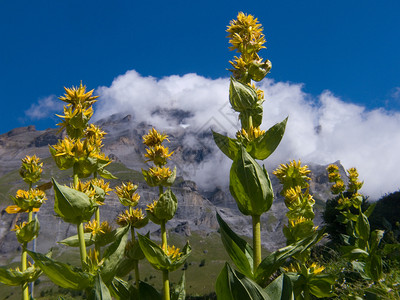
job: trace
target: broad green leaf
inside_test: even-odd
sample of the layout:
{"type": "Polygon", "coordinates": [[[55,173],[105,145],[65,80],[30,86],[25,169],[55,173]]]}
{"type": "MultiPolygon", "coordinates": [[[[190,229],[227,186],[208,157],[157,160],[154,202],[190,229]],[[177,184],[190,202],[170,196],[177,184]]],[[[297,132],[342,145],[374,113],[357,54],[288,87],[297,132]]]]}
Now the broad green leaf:
{"type": "Polygon", "coordinates": [[[364,215],[368,217],[369,218],[375,208],[377,204],[377,202],[373,203],[370,205],[369,206],[367,209],[364,213],[364,215]]]}
{"type": "MultiPolygon", "coordinates": [[[[78,235],[75,235],[58,242],[57,243],[66,245],[72,247],[78,247],[80,246],[79,242],[79,238],[78,235]]],[[[84,233],[85,244],[87,247],[93,245],[94,243],[94,239],[91,233],[84,233]]]]}
{"type": "Polygon", "coordinates": [[[263,160],[269,157],[273,153],[280,143],[283,137],[285,130],[288,118],[287,118],[281,122],[276,124],[269,129],[262,135],[257,138],[253,141],[247,144],[246,151],[255,159],[259,160],[263,160]]]}
{"type": "Polygon", "coordinates": [[[191,246],[187,243],[182,250],[182,255],[176,260],[171,260],[164,252],[161,247],[145,236],[138,234],[138,240],[141,248],[145,256],[148,261],[155,269],[160,270],[164,270],[173,271],[180,267],[187,259],[191,252],[191,246]]]}
{"type": "Polygon", "coordinates": [[[260,215],[270,209],[273,199],[273,195],[272,186],[268,174],[265,169],[260,166],[246,151],[242,146],[234,160],[230,172],[230,180],[229,189],[238,206],[239,210],[245,215],[260,215]]]}
{"type": "Polygon", "coordinates": [[[283,273],[268,285],[264,290],[268,295],[271,299],[282,300],[294,300],[293,289],[291,280],[288,276],[283,273]]]}
{"type": "Polygon", "coordinates": [[[245,274],[248,278],[253,278],[253,251],[251,247],[248,243],[233,232],[220,216],[217,212],[217,220],[220,226],[221,238],[225,248],[231,258],[241,273],[245,274]]]}
{"type": "Polygon", "coordinates": [[[87,288],[93,285],[93,277],[88,274],[76,269],[69,265],[49,258],[42,254],[28,251],[28,253],[36,263],[52,282],[59,286],[64,288],[78,290],[82,290],[87,288]]]}
{"type": "Polygon", "coordinates": [[[105,169],[98,169],[97,171],[100,176],[106,179],[110,179],[108,180],[114,179],[118,179],[117,177],[112,174],[112,173],[105,169]]]}
{"type": "Polygon", "coordinates": [[[334,276],[330,274],[321,274],[319,275],[313,276],[309,278],[307,283],[310,291],[310,293],[319,298],[330,297],[334,296],[333,291],[333,284],[334,286],[336,280],[334,276]]]}
{"type": "Polygon", "coordinates": [[[360,213],[358,216],[358,217],[355,229],[356,229],[356,232],[360,239],[364,240],[362,241],[367,241],[369,240],[370,232],[370,225],[367,216],[360,212],[360,213]]]}
{"type": "Polygon", "coordinates": [[[36,216],[35,219],[34,219],[21,228],[16,231],[17,240],[22,244],[27,243],[31,241],[37,237],[39,233],[40,227],[39,221],[38,220],[36,216]]]}
{"type": "Polygon", "coordinates": [[[295,243],[280,249],[276,251],[264,258],[260,264],[255,272],[255,276],[257,284],[262,284],[268,281],[269,277],[282,266],[282,265],[286,260],[294,255],[300,254],[307,250],[315,244],[321,240],[324,234],[323,230],[320,230],[313,233],[309,236],[295,243]]]}
{"type": "Polygon", "coordinates": [[[376,254],[372,254],[371,256],[370,254],[370,258],[369,262],[366,263],[366,267],[365,270],[368,276],[372,277],[370,278],[376,282],[379,281],[382,277],[382,258],[381,256],[376,254]]]}
{"type": "Polygon", "coordinates": [[[232,107],[236,112],[241,112],[255,108],[259,103],[257,93],[254,88],[246,84],[244,84],[231,77],[229,92],[229,100],[232,107]]]}
{"type": "MultiPolygon", "coordinates": [[[[161,300],[161,296],[157,290],[152,286],[144,282],[140,281],[139,288],[139,295],[140,295],[139,299],[142,300],[161,300]]],[[[130,298],[133,299],[138,299],[136,298],[130,298]]]]}
{"type": "Polygon", "coordinates": [[[54,178],[52,179],[55,193],[55,197],[54,210],[58,216],[68,223],[77,224],[90,220],[97,206],[97,204],[93,201],[85,194],[81,192],[66,186],[59,185],[54,178]]]}
{"type": "Polygon", "coordinates": [[[178,203],[176,196],[174,194],[170,188],[168,188],[165,192],[161,194],[153,210],[154,215],[160,220],[168,221],[169,220],[173,218],[177,209],[178,203]]]}
{"type": "Polygon", "coordinates": [[[383,238],[384,234],[384,231],[382,230],[375,230],[371,232],[370,243],[370,253],[372,254],[376,252],[380,243],[383,238]]]}
{"type": "Polygon", "coordinates": [[[216,292],[218,300],[267,300],[274,299],[269,297],[267,293],[256,283],[242,274],[233,270],[226,262],[225,265],[217,279],[216,286],[216,292]]]}
{"type": "Polygon", "coordinates": [[[104,283],[99,273],[94,279],[94,286],[90,294],[88,299],[91,300],[112,300],[112,298],[109,290],[105,284],[104,283]]]}
{"type": "Polygon", "coordinates": [[[125,248],[127,243],[129,230],[129,226],[123,228],[122,234],[106,249],[106,250],[103,256],[104,261],[103,266],[101,269],[101,275],[103,280],[108,284],[116,274],[120,265],[123,261],[125,248]]]}
{"type": "Polygon", "coordinates": [[[342,256],[345,257],[346,257],[352,260],[363,259],[368,257],[369,255],[370,254],[366,251],[355,246],[343,246],[339,248],[341,249],[339,250],[343,253],[342,256]]]}
{"type": "Polygon", "coordinates": [[[223,153],[233,161],[240,148],[240,143],[235,139],[233,139],[213,131],[212,130],[214,140],[216,144],[223,153]]]}
{"type": "Polygon", "coordinates": [[[131,299],[131,295],[133,294],[133,287],[125,281],[120,278],[116,277],[114,277],[110,285],[110,288],[111,294],[119,300],[124,300],[131,299]]]}
{"type": "Polygon", "coordinates": [[[173,291],[171,299],[174,300],[185,300],[186,296],[185,285],[185,272],[183,272],[182,276],[179,283],[178,284],[173,291]]]}
{"type": "Polygon", "coordinates": [[[259,62],[258,60],[253,60],[250,64],[248,70],[249,75],[253,81],[261,81],[267,74],[270,70],[272,66],[270,61],[268,60],[267,60],[263,62],[259,62]]]}
{"type": "Polygon", "coordinates": [[[39,278],[42,273],[41,269],[34,265],[28,268],[23,272],[18,269],[8,269],[0,267],[0,282],[7,285],[13,286],[17,286],[21,285],[26,282],[32,282],[39,278]]]}

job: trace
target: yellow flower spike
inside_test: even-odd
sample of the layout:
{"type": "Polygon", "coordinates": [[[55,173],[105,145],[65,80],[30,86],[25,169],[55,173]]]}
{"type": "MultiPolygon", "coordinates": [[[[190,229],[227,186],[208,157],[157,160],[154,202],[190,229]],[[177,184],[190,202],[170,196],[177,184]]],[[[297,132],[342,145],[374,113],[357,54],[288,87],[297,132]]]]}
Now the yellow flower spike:
{"type": "Polygon", "coordinates": [[[163,250],[166,255],[173,261],[175,261],[179,259],[182,255],[179,248],[174,247],[176,246],[171,246],[167,245],[166,249],[164,246],[163,250]]]}
{"type": "Polygon", "coordinates": [[[143,136],[143,142],[146,146],[150,147],[154,147],[161,144],[164,140],[167,140],[169,143],[168,136],[168,135],[163,133],[163,134],[158,133],[156,129],[152,128],[149,132],[148,134],[143,136]]]}
{"type": "Polygon", "coordinates": [[[169,167],[162,167],[155,166],[157,167],[149,168],[149,175],[159,181],[167,180],[172,174],[172,172],[169,168],[169,167]]]}
{"type": "Polygon", "coordinates": [[[93,90],[86,92],[86,86],[83,86],[81,82],[79,87],[75,87],[69,88],[64,87],[66,93],[65,93],[63,97],[59,97],[59,99],[67,103],[73,107],[74,108],[80,105],[85,109],[93,105],[97,100],[96,99],[100,96],[92,96],[94,90],[93,90]]]}
{"type": "Polygon", "coordinates": [[[308,269],[309,269],[309,273],[312,274],[316,275],[321,273],[325,268],[326,267],[321,266],[315,262],[313,262],[308,269]]]}
{"type": "Polygon", "coordinates": [[[307,181],[312,180],[308,176],[311,172],[306,165],[301,167],[301,161],[296,162],[295,160],[287,164],[281,164],[279,168],[272,172],[279,180],[284,186],[284,190],[290,187],[297,186],[297,185],[303,188],[309,187],[307,181]]]}
{"type": "Polygon", "coordinates": [[[138,208],[131,211],[127,210],[126,209],[124,213],[119,214],[116,221],[119,226],[123,227],[129,225],[130,225],[136,228],[140,228],[146,225],[148,221],[148,220],[143,213],[141,209],[138,208]]]}
{"type": "Polygon", "coordinates": [[[146,148],[147,153],[144,155],[149,159],[145,162],[152,161],[153,161],[155,165],[159,166],[163,166],[167,163],[167,159],[171,159],[170,158],[173,153],[174,152],[169,152],[169,151],[168,147],[165,147],[161,145],[156,145],[156,146],[148,148],[146,148]]]}
{"type": "Polygon", "coordinates": [[[16,224],[15,223],[15,227],[12,229],[10,230],[13,231],[17,231],[21,230],[24,226],[28,224],[27,222],[22,222],[24,223],[16,224]]]}
{"type": "Polygon", "coordinates": [[[84,231],[84,232],[91,233],[93,236],[97,234],[102,233],[104,234],[105,232],[98,222],[96,220],[92,220],[85,224],[84,231]]]}
{"type": "Polygon", "coordinates": [[[338,179],[334,185],[332,185],[331,190],[333,194],[339,194],[344,192],[345,190],[345,185],[343,181],[344,180],[339,179],[339,181],[338,179]]]}
{"type": "Polygon", "coordinates": [[[26,156],[26,157],[22,159],[22,164],[19,173],[23,180],[29,184],[35,183],[36,182],[40,180],[41,175],[42,171],[43,163],[41,163],[39,158],[34,155],[32,156],[26,156]]]}
{"type": "Polygon", "coordinates": [[[294,188],[292,187],[284,191],[285,203],[287,207],[290,207],[292,204],[297,203],[299,202],[299,198],[301,194],[301,187],[299,186],[295,186],[294,188]]]}
{"type": "Polygon", "coordinates": [[[89,182],[95,186],[99,187],[104,190],[105,194],[108,195],[109,195],[109,192],[113,191],[113,189],[109,187],[110,182],[105,182],[104,179],[100,178],[100,179],[98,178],[94,179],[93,179],[89,182]]]}
{"type": "Polygon", "coordinates": [[[15,206],[11,206],[7,207],[6,211],[11,214],[13,213],[24,212],[37,211],[41,206],[47,199],[44,191],[37,189],[32,189],[28,191],[22,190],[18,190],[15,197],[11,197],[15,205],[15,206]],[[16,205],[18,209],[15,207],[16,205]]]}
{"type": "Polygon", "coordinates": [[[127,182],[126,184],[124,183],[123,182],[121,186],[116,186],[115,191],[121,203],[125,206],[135,206],[139,203],[140,195],[136,193],[138,186],[134,184],[131,182],[127,182]]]}
{"type": "Polygon", "coordinates": [[[258,19],[253,17],[252,15],[247,15],[240,11],[236,20],[232,20],[229,25],[227,29],[228,34],[229,41],[232,45],[229,49],[247,54],[252,52],[256,52],[265,47],[262,45],[266,42],[262,31],[263,30],[260,23],[258,23],[258,19]]]}

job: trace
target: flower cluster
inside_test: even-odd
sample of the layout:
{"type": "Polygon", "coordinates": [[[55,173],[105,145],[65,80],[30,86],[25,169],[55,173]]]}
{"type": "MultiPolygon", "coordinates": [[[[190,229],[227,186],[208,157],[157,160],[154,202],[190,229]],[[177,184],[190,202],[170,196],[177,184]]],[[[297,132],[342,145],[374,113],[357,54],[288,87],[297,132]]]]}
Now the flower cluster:
{"type": "MultiPolygon", "coordinates": [[[[288,224],[284,226],[283,231],[287,240],[288,245],[298,241],[308,236],[316,230],[313,222],[314,216],[313,208],[315,201],[309,192],[309,178],[310,171],[307,166],[301,166],[300,159],[297,163],[295,160],[285,165],[281,164],[279,168],[273,172],[283,186],[283,189],[281,193],[285,198],[285,204],[289,210],[286,215],[288,218],[288,224]]],[[[306,254],[296,258],[305,261],[309,258],[306,254]]]]}
{"type": "Polygon", "coordinates": [[[247,83],[251,80],[259,81],[264,78],[271,68],[271,64],[268,60],[263,63],[263,59],[257,54],[261,49],[266,48],[264,45],[266,41],[263,32],[262,34],[263,29],[256,18],[251,15],[247,15],[241,12],[240,12],[235,20],[231,21],[227,29],[229,41],[231,45],[230,49],[235,50],[241,54],[239,57],[235,56],[233,61],[229,61],[233,68],[232,70],[231,70],[235,78],[247,83]]]}
{"type": "Polygon", "coordinates": [[[122,213],[118,215],[117,220],[117,224],[122,227],[129,225],[134,228],[141,228],[145,226],[148,222],[148,218],[144,215],[141,209],[137,208],[138,209],[134,209],[126,210],[122,213]]]}
{"type": "Polygon", "coordinates": [[[127,182],[126,184],[122,182],[122,185],[115,188],[115,193],[116,193],[118,197],[120,202],[125,206],[133,207],[137,205],[139,201],[140,197],[140,195],[136,192],[138,188],[139,187],[131,182],[127,182]]]}

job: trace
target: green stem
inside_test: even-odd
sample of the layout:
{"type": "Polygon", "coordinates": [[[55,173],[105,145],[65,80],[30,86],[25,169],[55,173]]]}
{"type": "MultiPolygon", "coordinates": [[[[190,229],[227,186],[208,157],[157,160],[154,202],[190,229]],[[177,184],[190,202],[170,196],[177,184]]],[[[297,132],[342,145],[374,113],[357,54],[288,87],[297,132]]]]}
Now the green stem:
{"type": "Polygon", "coordinates": [[[100,214],[99,207],[97,207],[95,211],[95,219],[98,224],[99,226],[100,224],[100,214]]]}
{"type": "Polygon", "coordinates": [[[167,236],[166,227],[166,223],[167,222],[163,221],[161,223],[161,233],[162,243],[162,247],[163,249],[167,249],[167,236]]]}
{"type": "MultiPolygon", "coordinates": [[[[27,243],[23,243],[23,248],[21,256],[21,271],[24,272],[27,268],[27,252],[26,247],[27,249],[27,243]]],[[[26,281],[22,286],[22,292],[23,300],[29,300],[29,289],[28,284],[26,281]]]]}
{"type": "Polygon", "coordinates": [[[170,296],[169,279],[169,274],[168,270],[163,270],[163,299],[166,300],[170,300],[170,296]]]}
{"type": "Polygon", "coordinates": [[[82,269],[85,269],[87,253],[86,252],[86,248],[84,236],[84,232],[83,223],[81,223],[77,225],[78,236],[79,240],[79,244],[81,260],[82,269]]]}
{"type": "MultiPolygon", "coordinates": [[[[137,289],[139,289],[140,279],[139,269],[138,260],[134,260],[134,265],[135,277],[135,281],[137,289]]],[[[131,238],[134,244],[137,242],[135,236],[135,230],[133,226],[131,228],[131,238]]],[[[132,206],[131,208],[130,206],[130,210],[133,210],[132,206]]]]}
{"type": "Polygon", "coordinates": [[[253,230],[253,271],[255,272],[258,266],[261,262],[261,239],[260,220],[260,216],[258,215],[254,215],[252,216],[253,230]]]}

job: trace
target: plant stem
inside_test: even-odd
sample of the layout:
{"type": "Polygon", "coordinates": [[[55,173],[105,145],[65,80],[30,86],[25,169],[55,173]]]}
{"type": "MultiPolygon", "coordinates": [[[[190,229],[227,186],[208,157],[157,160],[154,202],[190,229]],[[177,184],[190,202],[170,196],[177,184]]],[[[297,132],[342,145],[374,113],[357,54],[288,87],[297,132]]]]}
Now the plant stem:
{"type": "MultiPolygon", "coordinates": [[[[137,289],[139,289],[140,279],[139,269],[138,260],[134,260],[134,265],[135,277],[135,281],[137,289]]],[[[135,230],[133,226],[131,228],[131,239],[135,245],[137,242],[135,236],[135,230]]],[[[130,206],[130,210],[133,210],[132,206],[131,208],[130,206]]]]}
{"type": "Polygon", "coordinates": [[[253,272],[255,272],[258,266],[261,262],[261,241],[260,220],[260,216],[258,215],[253,215],[252,217],[253,231],[253,272]]]}
{"type": "Polygon", "coordinates": [[[100,214],[99,207],[97,207],[95,211],[95,219],[98,224],[99,226],[100,224],[100,214]]]}
{"type": "Polygon", "coordinates": [[[84,236],[84,231],[83,224],[82,222],[77,225],[77,227],[79,242],[80,252],[82,269],[85,269],[87,253],[86,252],[86,248],[84,236]]]}
{"type": "Polygon", "coordinates": [[[162,244],[162,248],[166,250],[167,248],[167,236],[166,227],[166,223],[167,222],[163,221],[161,223],[161,232],[162,244]]]}
{"type": "Polygon", "coordinates": [[[163,299],[166,300],[170,300],[170,296],[169,279],[169,274],[168,270],[163,270],[163,289],[164,295],[163,299]]]}
{"type": "MultiPolygon", "coordinates": [[[[24,243],[23,246],[23,250],[21,256],[21,271],[24,272],[27,268],[27,253],[26,249],[27,247],[27,243],[24,243]]],[[[29,300],[29,290],[28,283],[26,282],[23,283],[22,288],[23,300],[29,300]]]]}

